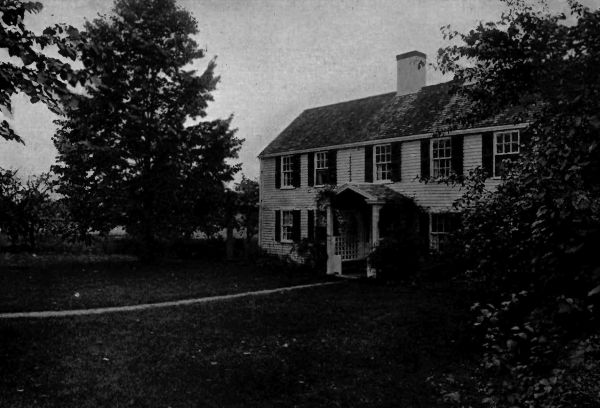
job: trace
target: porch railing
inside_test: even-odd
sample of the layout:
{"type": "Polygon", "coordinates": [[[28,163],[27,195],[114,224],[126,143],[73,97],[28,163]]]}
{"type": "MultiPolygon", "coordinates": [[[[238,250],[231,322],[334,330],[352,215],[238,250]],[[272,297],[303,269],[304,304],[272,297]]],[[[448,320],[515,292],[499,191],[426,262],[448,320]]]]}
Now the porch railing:
{"type": "Polygon", "coordinates": [[[334,250],[335,255],[340,255],[342,261],[352,260],[356,260],[361,259],[363,254],[362,245],[360,241],[357,237],[349,236],[334,236],[334,250]]]}

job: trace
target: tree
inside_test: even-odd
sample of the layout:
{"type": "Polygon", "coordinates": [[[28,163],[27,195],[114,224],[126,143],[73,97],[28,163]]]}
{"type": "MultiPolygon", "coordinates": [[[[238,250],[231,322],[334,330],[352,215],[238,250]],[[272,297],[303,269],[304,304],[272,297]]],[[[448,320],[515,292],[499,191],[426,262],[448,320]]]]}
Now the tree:
{"type": "Polygon", "coordinates": [[[569,2],[571,15],[553,14],[522,1],[507,1],[509,8],[499,22],[482,24],[464,35],[446,28],[445,37],[459,42],[439,51],[438,62],[442,71],[454,73],[457,92],[474,101],[472,111],[458,119],[460,123],[466,123],[504,111],[515,111],[515,122],[529,121],[519,160],[509,164],[501,185],[494,191],[486,190],[483,173],[479,168],[466,181],[466,194],[457,204],[463,211],[463,226],[456,237],[456,247],[468,268],[467,278],[486,288],[484,303],[475,307],[479,314],[476,324],[482,331],[483,358],[478,384],[485,392],[484,405],[499,407],[525,406],[529,407],[598,406],[600,367],[593,356],[600,350],[597,321],[600,263],[596,255],[600,234],[600,153],[598,136],[600,129],[600,81],[597,70],[600,59],[600,11],[587,9],[574,1],[569,2]]]}
{"type": "Polygon", "coordinates": [[[240,166],[228,164],[228,159],[235,158],[242,142],[230,127],[232,118],[188,123],[192,120],[205,117],[205,110],[219,79],[214,73],[215,61],[211,60],[201,76],[186,68],[205,55],[191,36],[198,33],[196,20],[185,10],[177,6],[174,0],[116,0],[112,15],[104,16],[86,24],[85,41],[103,51],[99,53],[83,50],[82,57],[85,65],[99,72],[97,83],[89,84],[77,107],[67,111],[66,119],[58,121],[60,127],[53,139],[60,155],[55,170],[60,176],[60,192],[66,196],[84,235],[91,230],[106,231],[117,225],[124,226],[128,233],[142,239],[148,249],[159,240],[188,236],[199,228],[209,228],[214,221],[215,204],[225,192],[223,183],[232,179],[240,166]]]}
{"type": "Polygon", "coordinates": [[[240,182],[236,184],[234,190],[237,196],[236,204],[237,212],[239,215],[238,220],[239,224],[238,228],[243,229],[246,235],[246,238],[249,242],[258,232],[258,217],[259,195],[259,183],[255,180],[248,178],[243,174],[240,182]]]}
{"type": "Polygon", "coordinates": [[[222,199],[220,215],[219,227],[226,229],[226,260],[233,260],[235,243],[234,230],[245,234],[244,245],[244,255],[249,256],[249,244],[253,237],[258,231],[258,214],[259,192],[259,185],[257,181],[248,178],[243,174],[241,181],[235,184],[234,189],[227,189],[222,199]]]}
{"type": "Polygon", "coordinates": [[[55,184],[50,174],[46,173],[29,178],[23,183],[17,176],[17,172],[13,170],[5,170],[0,168],[0,231],[4,232],[9,238],[13,247],[23,244],[32,250],[36,248],[39,235],[53,229],[56,219],[57,203],[51,197],[55,184]]]}
{"type": "MultiPolygon", "coordinates": [[[[75,86],[78,82],[82,84],[87,80],[83,74],[74,71],[69,64],[44,54],[43,50],[50,46],[56,46],[60,55],[75,61],[79,50],[86,45],[81,42],[78,30],[70,26],[60,24],[47,28],[41,35],[37,35],[27,29],[24,21],[26,13],[39,13],[42,9],[42,3],[17,0],[1,0],[0,5],[0,48],[6,49],[9,56],[19,60],[18,64],[7,61],[0,62],[0,107],[12,113],[11,96],[20,92],[26,93],[32,104],[40,101],[46,104],[51,111],[58,114],[62,113],[61,104],[74,102],[68,85],[75,86]]],[[[7,121],[3,120],[0,124],[0,138],[24,143],[20,136],[16,134],[7,121]]]]}

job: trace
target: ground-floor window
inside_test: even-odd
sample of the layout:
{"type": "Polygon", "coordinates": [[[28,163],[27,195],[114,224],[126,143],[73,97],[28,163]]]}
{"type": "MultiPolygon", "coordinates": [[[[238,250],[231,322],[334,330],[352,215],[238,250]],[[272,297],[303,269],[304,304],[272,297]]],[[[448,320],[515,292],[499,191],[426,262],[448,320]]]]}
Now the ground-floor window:
{"type": "Polygon", "coordinates": [[[282,211],[281,235],[281,242],[293,242],[294,220],[293,211],[286,211],[282,211]]]}
{"type": "Polygon", "coordinates": [[[446,248],[449,242],[450,234],[456,230],[457,224],[457,219],[458,215],[455,213],[431,213],[431,249],[438,252],[443,252],[446,248]]]}

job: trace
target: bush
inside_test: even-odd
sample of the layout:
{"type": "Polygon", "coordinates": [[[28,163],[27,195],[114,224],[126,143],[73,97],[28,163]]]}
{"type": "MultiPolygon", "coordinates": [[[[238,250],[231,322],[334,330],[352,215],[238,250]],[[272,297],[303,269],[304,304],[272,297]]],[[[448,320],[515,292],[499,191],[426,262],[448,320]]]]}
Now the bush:
{"type": "Polygon", "coordinates": [[[327,252],[326,243],[322,241],[313,241],[305,238],[295,245],[294,250],[299,256],[303,258],[303,265],[318,272],[324,272],[327,264],[327,252]]]}
{"type": "Polygon", "coordinates": [[[419,268],[419,264],[421,256],[421,247],[418,241],[411,239],[403,239],[397,238],[384,238],[376,248],[369,254],[368,259],[369,264],[377,270],[377,278],[386,281],[408,281],[414,278],[419,268]]]}

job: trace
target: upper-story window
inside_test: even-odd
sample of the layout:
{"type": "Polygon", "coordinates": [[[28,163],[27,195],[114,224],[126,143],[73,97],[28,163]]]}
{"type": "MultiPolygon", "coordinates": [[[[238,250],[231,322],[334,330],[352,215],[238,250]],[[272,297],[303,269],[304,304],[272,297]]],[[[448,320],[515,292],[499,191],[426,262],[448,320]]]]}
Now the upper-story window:
{"type": "Polygon", "coordinates": [[[376,180],[379,181],[392,180],[392,150],[390,144],[386,144],[384,145],[376,145],[374,149],[374,160],[376,180]]]}
{"type": "Polygon", "coordinates": [[[494,177],[501,177],[504,171],[503,164],[504,160],[517,158],[520,152],[520,137],[518,129],[513,131],[506,131],[495,133],[494,140],[494,177]]]}
{"type": "Polygon", "coordinates": [[[281,173],[282,187],[293,187],[293,156],[283,156],[281,160],[281,173]]]}
{"type": "Polygon", "coordinates": [[[434,178],[441,177],[447,177],[450,175],[452,167],[452,153],[451,138],[441,138],[439,139],[433,139],[432,144],[432,175],[434,178]]]}
{"type": "Polygon", "coordinates": [[[330,181],[328,179],[329,171],[329,163],[328,152],[316,152],[315,155],[315,186],[321,186],[326,184],[330,181]]]}

